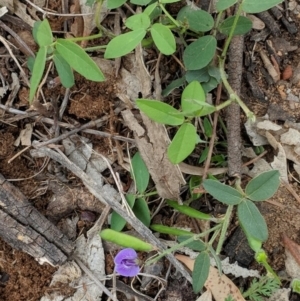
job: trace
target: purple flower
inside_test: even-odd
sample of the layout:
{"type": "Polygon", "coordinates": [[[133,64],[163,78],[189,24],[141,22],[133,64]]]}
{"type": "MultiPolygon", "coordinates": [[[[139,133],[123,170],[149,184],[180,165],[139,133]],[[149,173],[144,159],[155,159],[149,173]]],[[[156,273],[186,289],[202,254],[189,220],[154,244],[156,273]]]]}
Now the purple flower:
{"type": "Polygon", "coordinates": [[[137,275],[138,274],[140,269],[138,263],[137,253],[133,249],[129,248],[127,248],[122,250],[116,255],[114,259],[115,267],[115,271],[119,274],[123,276],[129,277],[133,277],[137,275]]]}

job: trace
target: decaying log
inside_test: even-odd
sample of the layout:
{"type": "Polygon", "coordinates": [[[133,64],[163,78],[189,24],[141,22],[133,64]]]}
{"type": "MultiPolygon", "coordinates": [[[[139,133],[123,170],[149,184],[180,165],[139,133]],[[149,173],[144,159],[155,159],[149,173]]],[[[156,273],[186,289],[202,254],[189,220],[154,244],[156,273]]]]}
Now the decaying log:
{"type": "Polygon", "coordinates": [[[63,264],[71,253],[73,249],[73,245],[64,234],[61,233],[59,229],[48,220],[35,208],[28,202],[26,198],[15,186],[10,183],[0,174],[0,237],[14,248],[25,252],[37,259],[40,263],[47,262],[54,266],[63,264]]]}

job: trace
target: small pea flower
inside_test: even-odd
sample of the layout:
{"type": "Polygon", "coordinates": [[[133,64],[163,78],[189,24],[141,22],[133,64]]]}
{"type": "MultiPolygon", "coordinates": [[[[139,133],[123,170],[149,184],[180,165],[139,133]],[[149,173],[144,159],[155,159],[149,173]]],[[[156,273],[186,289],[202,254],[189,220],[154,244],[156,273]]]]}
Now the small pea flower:
{"type": "Polygon", "coordinates": [[[115,267],[115,271],[119,274],[123,276],[129,277],[133,277],[137,275],[139,273],[140,269],[138,263],[138,259],[137,254],[134,249],[128,248],[127,248],[122,250],[116,255],[114,259],[115,267]]]}

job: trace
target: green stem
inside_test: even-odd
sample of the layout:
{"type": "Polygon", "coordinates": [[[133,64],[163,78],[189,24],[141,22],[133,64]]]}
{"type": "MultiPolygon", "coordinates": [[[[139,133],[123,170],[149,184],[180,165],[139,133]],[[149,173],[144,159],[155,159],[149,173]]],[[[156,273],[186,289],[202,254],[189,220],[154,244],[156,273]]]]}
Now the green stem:
{"type": "Polygon", "coordinates": [[[102,37],[103,34],[101,33],[97,33],[99,34],[96,34],[84,37],[68,38],[68,40],[70,40],[74,42],[76,42],[86,40],[90,40],[102,37]]]}
{"type": "Polygon", "coordinates": [[[218,236],[220,232],[220,228],[219,230],[215,231],[212,236],[208,243],[208,244],[212,246],[213,243],[218,236]]]}
{"type": "Polygon", "coordinates": [[[180,27],[179,23],[173,18],[165,8],[163,4],[159,3],[159,5],[162,10],[169,19],[173,22],[176,27],[180,27]]]}
{"type": "Polygon", "coordinates": [[[229,35],[225,43],[225,45],[222,52],[221,56],[223,59],[225,58],[231,41],[233,37],[234,32],[236,28],[238,20],[240,16],[242,11],[242,7],[241,2],[238,7],[237,13],[236,13],[233,24],[230,31],[229,35]]]}
{"type": "Polygon", "coordinates": [[[87,52],[98,51],[96,50],[106,49],[107,45],[101,45],[103,46],[99,46],[87,47],[83,49],[87,52]]]}
{"type": "Polygon", "coordinates": [[[223,84],[230,96],[230,98],[232,101],[236,101],[242,109],[248,118],[255,119],[253,112],[252,113],[240,98],[235,92],[230,85],[227,79],[226,74],[224,69],[225,59],[226,58],[219,58],[219,69],[221,77],[223,84]]]}
{"type": "Polygon", "coordinates": [[[229,227],[230,220],[233,209],[233,205],[229,205],[226,212],[224,220],[222,226],[220,238],[217,246],[216,253],[218,255],[219,255],[222,249],[223,244],[225,240],[228,227],[229,227]]]}
{"type": "Polygon", "coordinates": [[[160,254],[158,255],[154,258],[146,262],[145,265],[150,265],[157,261],[163,257],[169,254],[190,243],[199,238],[203,237],[212,232],[216,231],[221,228],[221,224],[219,224],[214,227],[206,231],[199,234],[194,235],[190,238],[178,244],[177,244],[170,248],[164,251],[160,254]]]}
{"type": "Polygon", "coordinates": [[[97,27],[100,31],[102,34],[101,28],[102,30],[102,27],[100,23],[100,17],[103,1],[104,0],[101,0],[97,2],[95,12],[95,23],[97,27]]]}
{"type": "Polygon", "coordinates": [[[220,11],[217,16],[214,26],[213,35],[215,36],[217,32],[217,29],[219,25],[223,12],[224,11],[220,11]]]}
{"type": "Polygon", "coordinates": [[[246,195],[245,194],[241,186],[241,179],[239,178],[237,178],[235,183],[235,187],[242,195],[246,195]]]}
{"type": "Polygon", "coordinates": [[[221,104],[217,106],[215,106],[216,111],[222,110],[224,108],[230,105],[233,101],[234,100],[230,99],[228,100],[227,100],[221,104]]]}

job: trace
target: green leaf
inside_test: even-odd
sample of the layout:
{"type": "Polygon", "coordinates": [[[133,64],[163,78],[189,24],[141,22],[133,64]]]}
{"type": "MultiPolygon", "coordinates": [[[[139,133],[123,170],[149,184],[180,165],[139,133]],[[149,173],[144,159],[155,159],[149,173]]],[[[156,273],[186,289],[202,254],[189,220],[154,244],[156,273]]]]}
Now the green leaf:
{"type": "Polygon", "coordinates": [[[34,63],[35,61],[35,57],[31,56],[30,55],[27,59],[27,66],[31,73],[33,72],[34,63]]]}
{"type": "Polygon", "coordinates": [[[148,205],[144,198],[138,198],[135,203],[133,209],[133,211],[137,218],[148,228],[150,224],[151,218],[150,211],[148,207],[148,205]]]}
{"type": "Polygon", "coordinates": [[[220,69],[217,67],[211,65],[209,66],[208,67],[208,73],[211,77],[215,78],[219,83],[221,80],[221,76],[220,69]]]}
{"type": "Polygon", "coordinates": [[[207,115],[215,111],[215,107],[206,103],[206,94],[202,88],[202,87],[199,82],[195,81],[193,81],[185,88],[182,94],[181,99],[181,104],[183,112],[186,116],[195,117],[207,115]]]}
{"type": "Polygon", "coordinates": [[[188,45],[184,51],[183,58],[184,63],[188,71],[189,70],[197,70],[202,68],[208,65],[213,58],[215,54],[217,43],[216,38],[210,35],[206,36],[202,37],[193,42],[189,45],[188,45]]]}
{"type": "Polygon", "coordinates": [[[58,39],[56,43],[56,50],[71,67],[87,79],[98,82],[104,81],[105,78],[102,72],[97,65],[87,54],[80,46],[73,42],[69,40],[63,39],[58,39]]]}
{"type": "Polygon", "coordinates": [[[156,23],[151,26],[150,32],[154,42],[160,52],[166,55],[170,55],[174,53],[176,49],[176,44],[174,36],[171,30],[166,26],[159,23],[156,23]]]}
{"type": "Polygon", "coordinates": [[[168,148],[167,153],[170,160],[173,164],[177,164],[181,162],[190,155],[193,151],[195,147],[197,139],[197,136],[196,129],[192,124],[188,123],[183,123],[185,124],[182,124],[177,132],[168,148]]]}
{"type": "Polygon", "coordinates": [[[45,67],[46,61],[47,47],[40,47],[40,48],[37,53],[34,63],[32,74],[30,81],[30,88],[29,99],[30,103],[33,100],[34,96],[42,78],[45,67]]]}
{"type": "Polygon", "coordinates": [[[191,197],[192,200],[195,200],[201,197],[202,193],[193,193],[194,188],[199,187],[202,181],[202,177],[196,175],[192,175],[189,181],[189,190],[191,197]]]}
{"type": "Polygon", "coordinates": [[[144,13],[148,15],[151,20],[155,19],[156,18],[160,15],[162,11],[160,7],[158,6],[158,2],[155,2],[151,4],[145,8],[144,13]]]}
{"type": "Polygon", "coordinates": [[[34,23],[33,34],[35,40],[40,47],[47,46],[48,46],[53,43],[53,37],[51,29],[49,23],[47,19],[42,20],[44,21],[38,21],[34,23]]]}
{"type": "Polygon", "coordinates": [[[219,257],[216,253],[216,252],[213,247],[209,244],[208,247],[210,253],[214,259],[216,263],[216,265],[221,276],[222,272],[222,265],[221,261],[219,257]]]}
{"type": "Polygon", "coordinates": [[[258,240],[263,242],[267,240],[268,238],[268,231],[266,223],[263,217],[253,202],[247,199],[244,199],[238,206],[238,218],[242,228],[246,235],[247,236],[249,235],[258,240]]]}
{"type": "Polygon", "coordinates": [[[211,220],[212,217],[208,214],[203,213],[195,209],[185,205],[179,205],[178,202],[170,200],[167,200],[167,204],[178,211],[190,217],[195,218],[202,220],[211,220]]]}
{"type": "Polygon", "coordinates": [[[212,126],[208,118],[206,116],[203,120],[203,124],[205,135],[210,138],[211,138],[213,130],[212,126]]]}
{"type": "Polygon", "coordinates": [[[131,161],[134,177],[135,182],[138,192],[141,194],[146,190],[148,185],[150,176],[146,165],[143,160],[139,152],[137,152],[133,157],[131,161]]]}
{"type": "Polygon", "coordinates": [[[125,2],[126,4],[126,0],[108,0],[107,3],[107,9],[113,9],[121,7],[125,2]]]}
{"type": "Polygon", "coordinates": [[[242,201],[244,197],[245,196],[235,189],[227,185],[223,184],[222,184],[218,181],[207,179],[202,182],[204,189],[216,199],[221,202],[225,204],[232,205],[236,205],[242,202],[242,201]]]}
{"type": "Polygon", "coordinates": [[[95,0],[87,0],[85,4],[87,6],[92,7],[95,2],[95,0]]]}
{"type": "MultiPolygon", "coordinates": [[[[200,252],[205,250],[206,249],[206,245],[205,244],[202,240],[198,239],[197,240],[193,240],[193,241],[185,245],[185,247],[187,247],[195,251],[196,251],[200,252]]],[[[178,236],[177,240],[178,240],[179,244],[180,243],[186,240],[192,238],[189,236],[178,236]]]]}
{"type": "MultiPolygon", "coordinates": [[[[245,34],[251,30],[252,26],[252,22],[249,18],[242,16],[241,15],[238,19],[237,24],[236,26],[233,34],[236,35],[241,35],[245,34]]],[[[226,19],[220,24],[219,29],[219,30],[222,34],[229,35],[230,32],[234,22],[235,16],[233,16],[226,19]]]]}
{"type": "Polygon", "coordinates": [[[278,170],[272,170],[270,171],[264,172],[260,174],[256,177],[251,180],[246,187],[245,191],[246,197],[254,201],[262,201],[268,199],[274,195],[278,188],[280,184],[280,175],[278,170]]]}
{"type": "Polygon", "coordinates": [[[142,40],[145,36],[146,34],[146,30],[142,28],[127,33],[123,34],[122,34],[112,39],[108,44],[105,52],[104,57],[108,59],[120,57],[125,55],[131,52],[142,40]]]}
{"type": "Polygon", "coordinates": [[[237,3],[238,0],[220,0],[216,2],[216,8],[218,12],[222,11],[230,7],[236,3],[237,3]]]}
{"type": "Polygon", "coordinates": [[[192,82],[193,81],[206,82],[210,79],[210,76],[208,72],[208,68],[206,67],[203,68],[199,70],[190,70],[186,72],[185,77],[188,83],[192,82]]]}
{"type": "Polygon", "coordinates": [[[177,16],[177,20],[183,23],[187,23],[189,29],[198,32],[204,32],[208,31],[212,29],[214,24],[214,20],[212,16],[208,13],[206,11],[198,9],[193,3],[193,6],[191,5],[184,6],[179,12],[177,16]]]}
{"type": "Polygon", "coordinates": [[[145,13],[138,13],[140,14],[136,14],[128,18],[125,23],[126,27],[132,30],[136,30],[142,28],[146,30],[150,25],[150,20],[149,16],[145,13]]]}
{"type": "Polygon", "coordinates": [[[170,94],[173,90],[182,86],[183,84],[184,86],[185,81],[185,77],[180,77],[182,78],[179,78],[171,82],[162,92],[162,96],[164,97],[170,94]]]}
{"type": "Polygon", "coordinates": [[[159,2],[163,4],[172,3],[178,2],[181,0],[160,0],[159,2]]]}
{"type": "Polygon", "coordinates": [[[130,0],[130,3],[137,5],[143,6],[148,4],[153,0],[130,0]]]}
{"type": "Polygon", "coordinates": [[[202,152],[200,158],[199,157],[199,162],[197,163],[201,163],[204,162],[207,158],[208,153],[209,149],[209,147],[206,147],[202,152]]]}
{"type": "Polygon", "coordinates": [[[59,53],[55,52],[53,58],[54,63],[59,76],[62,84],[64,87],[69,88],[73,86],[74,84],[74,77],[73,72],[70,66],[63,58],[59,53]]]}
{"type": "Polygon", "coordinates": [[[180,113],[180,112],[171,106],[165,103],[159,101],[146,99],[137,99],[136,102],[137,107],[151,119],[159,123],[164,124],[173,125],[173,126],[182,124],[184,122],[184,118],[180,113]]]}
{"type": "Polygon", "coordinates": [[[265,11],[281,3],[284,0],[243,0],[241,5],[244,12],[249,13],[257,13],[265,11]]]}
{"type": "Polygon", "coordinates": [[[211,77],[208,82],[206,82],[202,83],[202,87],[206,94],[207,93],[211,91],[217,87],[220,81],[218,81],[213,77],[211,77]]]}
{"type": "Polygon", "coordinates": [[[195,234],[189,231],[179,229],[162,225],[160,224],[154,224],[149,227],[152,229],[152,230],[163,234],[167,234],[176,236],[185,235],[183,236],[189,235],[193,235],[195,234]]]}
{"type": "MultiPolygon", "coordinates": [[[[111,229],[112,229],[119,232],[122,231],[122,230],[126,224],[126,220],[117,213],[114,211],[113,210],[111,217],[111,229]]],[[[131,209],[133,207],[135,203],[135,195],[131,194],[126,194],[125,197],[127,202],[131,209]]]]}
{"type": "Polygon", "coordinates": [[[210,266],[210,258],[208,253],[206,252],[201,252],[197,257],[194,264],[194,268],[192,274],[193,285],[193,289],[195,293],[199,293],[203,287],[206,280],[207,280],[209,272],[210,266]]]}

